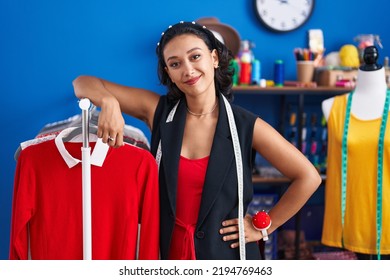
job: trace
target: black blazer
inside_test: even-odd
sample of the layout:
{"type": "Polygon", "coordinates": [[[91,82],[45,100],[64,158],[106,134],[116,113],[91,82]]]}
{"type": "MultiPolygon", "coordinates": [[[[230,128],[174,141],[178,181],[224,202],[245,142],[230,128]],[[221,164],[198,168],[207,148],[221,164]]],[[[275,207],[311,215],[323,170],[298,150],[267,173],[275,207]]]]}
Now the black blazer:
{"type": "MultiPolygon", "coordinates": [[[[219,232],[223,220],[237,218],[238,214],[238,189],[236,169],[233,146],[224,102],[220,95],[219,100],[219,116],[211,151],[202,195],[199,215],[194,235],[196,256],[197,259],[214,259],[218,260],[227,259],[239,259],[239,249],[230,248],[231,242],[224,242],[219,232]]],[[[168,259],[170,242],[175,222],[176,196],[178,168],[186,116],[186,102],[184,97],[180,102],[172,122],[166,122],[167,117],[175,103],[169,101],[166,96],[161,96],[155,115],[151,143],[151,150],[155,157],[160,139],[161,139],[162,154],[159,177],[160,189],[160,222],[161,228],[160,233],[161,259],[168,259]]],[[[252,147],[252,140],[254,124],[257,117],[253,114],[237,106],[232,105],[233,112],[239,136],[243,161],[244,193],[244,213],[253,196],[252,171],[255,153],[252,147]]],[[[246,259],[261,259],[260,252],[255,241],[246,245],[246,259]]]]}

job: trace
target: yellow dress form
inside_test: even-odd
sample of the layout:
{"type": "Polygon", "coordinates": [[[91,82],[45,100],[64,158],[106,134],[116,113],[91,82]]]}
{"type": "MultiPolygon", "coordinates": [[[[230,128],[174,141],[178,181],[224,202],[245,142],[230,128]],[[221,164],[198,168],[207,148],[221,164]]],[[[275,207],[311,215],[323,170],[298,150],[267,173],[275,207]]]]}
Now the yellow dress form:
{"type": "MultiPolygon", "coordinates": [[[[370,254],[376,254],[376,217],[377,195],[377,159],[378,141],[381,122],[381,117],[370,120],[364,120],[357,118],[351,111],[348,136],[348,158],[346,203],[344,225],[342,230],[341,211],[341,167],[342,141],[347,100],[347,94],[334,98],[328,121],[328,153],[327,174],[325,190],[325,208],[322,239],[323,244],[335,247],[343,247],[342,238],[344,243],[344,248],[357,253],[370,254]]],[[[384,143],[383,166],[382,203],[382,229],[380,254],[390,254],[390,131],[388,119],[384,143]]]]}

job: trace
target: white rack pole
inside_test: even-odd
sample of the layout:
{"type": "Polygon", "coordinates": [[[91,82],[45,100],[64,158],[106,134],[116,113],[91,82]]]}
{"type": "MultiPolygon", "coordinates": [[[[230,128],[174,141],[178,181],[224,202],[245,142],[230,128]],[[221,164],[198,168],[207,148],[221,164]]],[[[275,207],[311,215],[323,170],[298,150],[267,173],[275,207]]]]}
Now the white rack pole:
{"type": "Polygon", "coordinates": [[[89,109],[91,104],[89,99],[84,98],[80,100],[79,105],[82,111],[82,129],[83,145],[81,149],[82,151],[82,207],[83,211],[82,215],[83,219],[83,260],[92,260],[92,221],[91,198],[91,171],[90,156],[91,154],[89,144],[89,109]]]}

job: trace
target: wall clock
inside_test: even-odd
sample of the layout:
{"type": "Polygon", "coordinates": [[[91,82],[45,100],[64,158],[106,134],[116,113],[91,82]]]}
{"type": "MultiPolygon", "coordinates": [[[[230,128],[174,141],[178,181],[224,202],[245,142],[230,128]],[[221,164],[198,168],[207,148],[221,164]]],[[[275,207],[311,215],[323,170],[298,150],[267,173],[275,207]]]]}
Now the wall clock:
{"type": "Polygon", "coordinates": [[[254,0],[255,10],[257,16],[262,23],[269,29],[276,32],[287,32],[292,31],[302,26],[310,17],[314,8],[315,0],[254,0]]]}

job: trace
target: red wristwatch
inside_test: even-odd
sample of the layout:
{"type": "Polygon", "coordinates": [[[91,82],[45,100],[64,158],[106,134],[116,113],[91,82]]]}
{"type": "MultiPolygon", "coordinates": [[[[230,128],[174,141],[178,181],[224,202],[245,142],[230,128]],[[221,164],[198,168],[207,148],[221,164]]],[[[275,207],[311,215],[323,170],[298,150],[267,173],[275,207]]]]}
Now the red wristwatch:
{"type": "Polygon", "coordinates": [[[263,211],[258,211],[252,218],[252,223],[255,229],[259,230],[261,231],[263,236],[263,240],[266,241],[268,240],[268,236],[267,229],[269,229],[271,225],[272,222],[270,217],[267,212],[263,211]]]}

